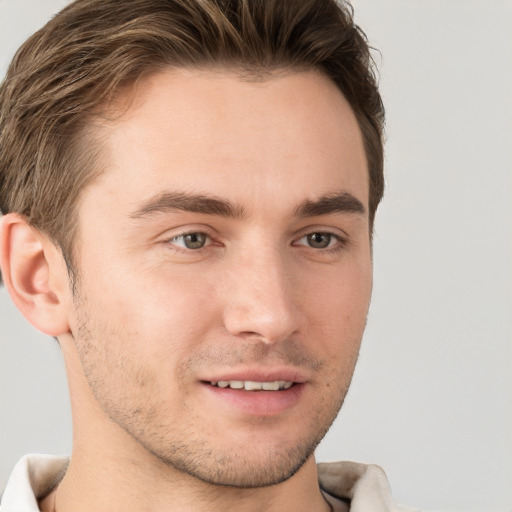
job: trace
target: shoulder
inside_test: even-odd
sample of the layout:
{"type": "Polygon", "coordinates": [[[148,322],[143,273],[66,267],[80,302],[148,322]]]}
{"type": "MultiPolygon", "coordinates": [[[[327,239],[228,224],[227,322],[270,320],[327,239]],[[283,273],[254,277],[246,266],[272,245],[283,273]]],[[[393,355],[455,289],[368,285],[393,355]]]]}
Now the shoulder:
{"type": "Polygon", "coordinates": [[[408,508],[398,504],[393,501],[388,480],[383,469],[376,465],[369,465],[353,462],[345,462],[323,463],[318,464],[318,471],[320,486],[328,494],[341,500],[350,502],[350,512],[364,512],[370,510],[377,512],[419,512],[418,509],[408,508]]]}
{"type": "Polygon", "coordinates": [[[17,512],[22,511],[27,512],[38,511],[37,500],[49,493],[62,478],[66,470],[69,463],[69,458],[60,456],[42,455],[26,455],[17,463],[12,472],[2,497],[0,508],[0,512],[17,512]]]}

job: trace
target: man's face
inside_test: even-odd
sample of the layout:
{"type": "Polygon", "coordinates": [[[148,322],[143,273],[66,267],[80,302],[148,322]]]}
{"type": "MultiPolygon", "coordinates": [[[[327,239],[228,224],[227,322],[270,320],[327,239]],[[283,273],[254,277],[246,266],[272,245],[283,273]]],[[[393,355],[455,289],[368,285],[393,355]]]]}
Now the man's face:
{"type": "Polygon", "coordinates": [[[288,74],[253,82],[225,72],[167,71],[141,82],[127,113],[99,128],[104,141],[104,172],[83,193],[79,214],[78,259],[79,281],[70,320],[78,356],[92,394],[102,410],[97,421],[116,425],[148,455],[210,483],[252,487],[276,483],[290,477],[310,455],[333,421],[349,386],[362,336],[371,290],[371,256],[368,219],[368,174],[361,136],[352,111],[339,91],[325,76],[311,72],[288,74]]]}

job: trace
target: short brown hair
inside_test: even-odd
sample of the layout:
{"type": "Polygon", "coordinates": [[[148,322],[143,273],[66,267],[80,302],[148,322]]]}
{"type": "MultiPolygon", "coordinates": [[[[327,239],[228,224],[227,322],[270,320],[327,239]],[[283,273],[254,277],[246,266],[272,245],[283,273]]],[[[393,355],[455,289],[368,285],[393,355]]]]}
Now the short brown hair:
{"type": "Polygon", "coordinates": [[[279,69],[319,69],[335,82],[352,107],[362,132],[369,169],[369,212],[371,225],[383,192],[383,135],[384,111],[378,90],[372,59],[365,35],[354,23],[351,5],[330,0],[76,0],[61,11],[19,49],[0,88],[0,209],[1,213],[18,212],[59,245],[69,266],[72,259],[72,244],[76,228],[76,211],[81,189],[95,177],[95,153],[87,131],[92,116],[106,106],[121,86],[131,84],[146,75],[164,68],[195,67],[226,67],[259,74],[279,69]]]}

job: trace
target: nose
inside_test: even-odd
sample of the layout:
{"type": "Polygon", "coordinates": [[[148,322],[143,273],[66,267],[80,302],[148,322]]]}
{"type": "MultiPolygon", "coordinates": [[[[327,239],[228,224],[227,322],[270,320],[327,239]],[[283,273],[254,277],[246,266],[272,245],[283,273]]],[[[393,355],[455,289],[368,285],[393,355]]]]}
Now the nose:
{"type": "Polygon", "coordinates": [[[226,296],[224,314],[224,325],[228,332],[237,337],[257,339],[267,344],[277,343],[290,337],[300,329],[300,324],[303,320],[298,303],[297,288],[297,283],[292,270],[278,250],[253,251],[250,256],[239,258],[237,264],[232,266],[224,292],[226,296]]]}

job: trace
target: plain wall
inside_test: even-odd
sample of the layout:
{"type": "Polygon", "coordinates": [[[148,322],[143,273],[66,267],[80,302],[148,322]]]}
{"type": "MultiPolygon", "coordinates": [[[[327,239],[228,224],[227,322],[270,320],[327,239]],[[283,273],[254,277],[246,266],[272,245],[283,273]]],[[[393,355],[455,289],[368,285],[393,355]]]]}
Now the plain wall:
{"type": "MultiPolygon", "coordinates": [[[[317,452],[318,460],[347,459],[380,464],[386,469],[396,500],[425,509],[455,512],[510,512],[512,508],[512,177],[512,1],[506,0],[354,0],[356,18],[382,56],[376,55],[381,71],[381,88],[387,109],[386,196],[378,214],[374,244],[375,282],[368,326],[353,384],[341,414],[317,452]]],[[[29,326],[21,317],[2,288],[0,298],[0,493],[17,458],[28,452],[62,453],[70,451],[71,428],[65,377],[58,345],[29,326]]],[[[0,0],[0,76],[20,43],[64,4],[64,0],[0,0]]]]}

